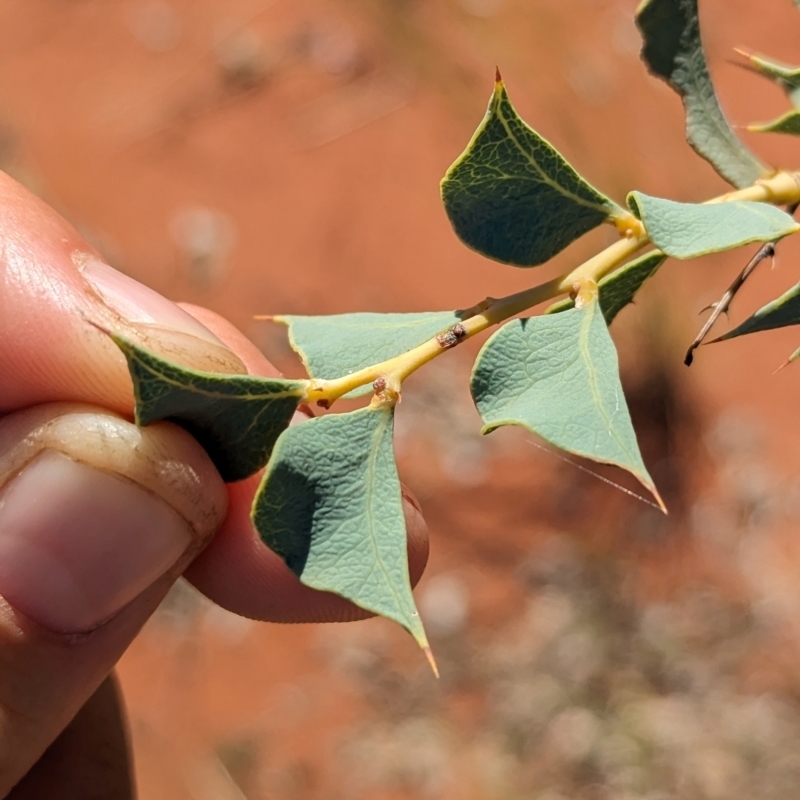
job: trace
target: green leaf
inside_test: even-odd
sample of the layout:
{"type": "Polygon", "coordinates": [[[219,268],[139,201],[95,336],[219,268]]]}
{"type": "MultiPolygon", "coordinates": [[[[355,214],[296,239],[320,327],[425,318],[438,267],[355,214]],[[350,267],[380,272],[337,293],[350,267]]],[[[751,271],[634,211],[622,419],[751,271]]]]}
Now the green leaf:
{"type": "MultiPolygon", "coordinates": [[[[454,311],[441,312],[385,314],[375,313],[359,313],[325,316],[307,316],[287,315],[274,317],[274,321],[288,325],[290,346],[299,354],[310,377],[321,379],[331,379],[346,375],[397,356],[433,337],[461,320],[463,315],[454,311]]],[[[370,393],[373,388],[368,385],[350,392],[347,397],[355,397],[370,393]]]]}
{"type": "Polygon", "coordinates": [[[110,336],[126,357],[134,388],[136,424],[143,426],[162,420],[174,422],[189,431],[206,450],[225,481],[229,482],[243,479],[256,472],[266,464],[279,434],[287,427],[304,393],[304,382],[203,372],[183,367],[134,344],[119,335],[110,336]]]}
{"type": "Polygon", "coordinates": [[[749,125],[748,129],[755,132],[761,132],[780,133],[798,136],[800,133],[800,110],[791,110],[780,117],[770,122],[749,125]]]}
{"type": "Polygon", "coordinates": [[[456,233],[467,246],[494,260],[521,267],[529,267],[544,263],[580,236],[603,222],[626,213],[585,181],[553,146],[527,125],[518,115],[511,103],[503,83],[498,79],[485,117],[464,152],[448,170],[441,184],[442,197],[447,214],[456,233]]]}
{"type": "Polygon", "coordinates": [[[800,226],[789,214],[770,204],[747,201],[739,201],[705,204],[688,204],[647,196],[635,190],[628,195],[628,205],[636,216],[640,218],[651,241],[669,256],[681,259],[688,259],[741,246],[749,243],[774,241],[800,230],[800,226]]]}
{"type": "Polygon", "coordinates": [[[619,379],[617,354],[598,303],[594,301],[579,309],[571,309],[558,314],[513,320],[502,327],[484,345],[474,366],[471,384],[473,398],[484,422],[483,434],[503,425],[522,425],[559,448],[596,461],[616,465],[630,472],[661,502],[654,484],[642,460],[619,379]]]}
{"type": "Polygon", "coordinates": [[[714,341],[721,341],[735,338],[742,335],[793,325],[800,324],[800,283],[798,283],[778,298],[762,307],[746,320],[735,328],[719,337],[714,341]]]}
{"type": "MultiPolygon", "coordinates": [[[[633,302],[635,296],[646,280],[652,277],[667,257],[664,253],[655,250],[637,258],[604,277],[598,283],[599,299],[601,310],[608,326],[610,325],[617,315],[624,307],[633,302]]],[[[549,314],[558,313],[574,307],[574,300],[567,298],[550,306],[545,313],[549,314]]]]}
{"type": "Polygon", "coordinates": [[[281,434],[253,505],[252,520],[263,541],[280,556],[305,585],[321,590],[335,592],[365,609],[396,621],[409,631],[421,647],[428,650],[427,638],[413,599],[408,569],[406,534],[400,487],[392,446],[393,409],[368,407],[354,412],[324,416],[291,427],[281,434]]]}
{"type": "Polygon", "coordinates": [[[769,172],[743,145],[732,130],[719,105],[710,76],[702,46],[698,17],[697,0],[643,0],[636,13],[636,20],[644,39],[642,57],[652,74],[665,80],[682,98],[686,115],[686,136],[691,146],[716,169],[721,176],[737,187],[749,186],[769,172]]]}

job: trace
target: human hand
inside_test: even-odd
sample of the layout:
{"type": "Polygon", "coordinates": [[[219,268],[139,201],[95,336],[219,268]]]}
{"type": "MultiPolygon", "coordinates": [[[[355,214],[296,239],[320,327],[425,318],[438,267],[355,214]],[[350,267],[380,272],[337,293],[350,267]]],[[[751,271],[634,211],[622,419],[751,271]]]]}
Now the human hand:
{"type": "MultiPolygon", "coordinates": [[[[0,172],[0,796],[15,798],[132,798],[123,719],[115,687],[107,679],[113,666],[181,573],[211,599],[237,614],[274,622],[344,621],[368,616],[342,598],[303,587],[281,560],[257,539],[248,515],[258,476],[226,487],[202,448],[183,429],[166,422],[139,429],[132,424],[132,392],[125,362],[115,345],[91,323],[116,331],[183,364],[210,371],[276,375],[276,370],[244,336],[223,319],[204,309],[178,306],[102,263],[90,246],[50,208],[0,172]]],[[[425,524],[412,500],[404,494],[412,583],[417,581],[428,558],[425,524]]]]}

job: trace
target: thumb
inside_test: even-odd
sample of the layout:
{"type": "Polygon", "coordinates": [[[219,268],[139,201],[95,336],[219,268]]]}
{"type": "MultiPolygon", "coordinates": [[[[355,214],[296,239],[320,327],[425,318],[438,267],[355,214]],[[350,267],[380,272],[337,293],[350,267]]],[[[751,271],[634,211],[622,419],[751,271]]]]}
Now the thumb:
{"type": "Polygon", "coordinates": [[[95,691],[171,585],[220,524],[227,510],[227,494],[207,455],[188,433],[166,422],[140,429],[113,413],[87,405],[49,404],[8,415],[0,421],[0,797],[5,797],[95,691]]]}

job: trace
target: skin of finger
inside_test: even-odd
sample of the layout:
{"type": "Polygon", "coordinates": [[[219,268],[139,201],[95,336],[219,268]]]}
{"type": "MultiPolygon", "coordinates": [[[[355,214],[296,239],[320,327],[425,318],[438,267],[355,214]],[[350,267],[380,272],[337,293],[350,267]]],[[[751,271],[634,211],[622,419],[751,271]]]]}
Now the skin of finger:
{"type": "Polygon", "coordinates": [[[6,800],[40,800],[47,798],[62,800],[135,800],[133,768],[124,707],[117,680],[113,674],[105,679],[91,697],[25,776],[11,791],[6,800]]]}
{"type": "Polygon", "coordinates": [[[96,255],[76,231],[49,207],[7,176],[0,172],[0,240],[3,244],[0,260],[0,370],[4,376],[15,376],[0,389],[0,412],[49,401],[68,400],[85,401],[130,414],[132,406],[130,383],[124,364],[107,344],[97,347],[102,335],[84,322],[91,315],[98,300],[90,295],[72,260],[74,252],[96,255]]]}
{"type": "Polygon", "coordinates": [[[161,499],[187,521],[194,533],[194,553],[198,552],[206,544],[225,518],[228,506],[228,493],[209,457],[197,441],[182,428],[164,421],[141,429],[114,412],[83,404],[69,403],[52,403],[35,406],[0,418],[0,487],[11,480],[44,451],[59,452],[78,462],[131,481],[161,499]]]}
{"type": "Polygon", "coordinates": [[[107,410],[72,404],[48,404],[10,414],[0,420],[0,481],[9,481],[44,450],[56,450],[80,462],[134,482],[159,497],[185,519],[193,540],[177,564],[117,614],[89,633],[65,635],[45,630],[0,599],[0,798],[26,772],[100,684],[173,583],[217,528],[227,510],[227,492],[203,448],[185,431],[167,422],[141,429],[107,410]]]}
{"type": "MultiPolygon", "coordinates": [[[[186,577],[201,591],[216,603],[242,616],[273,622],[318,622],[355,620],[369,616],[365,611],[336,595],[311,589],[303,585],[279,557],[260,542],[250,520],[250,507],[261,477],[257,475],[229,487],[230,510],[222,527],[211,543],[187,570],[186,577]]],[[[277,376],[279,372],[248,339],[230,323],[207,309],[182,304],[183,308],[194,316],[237,354],[252,375],[277,376]]],[[[403,488],[403,502],[407,528],[409,567],[412,585],[417,583],[427,563],[429,548],[427,528],[416,501],[408,490],[403,488]]]]}
{"type": "Polygon", "coordinates": [[[242,364],[220,345],[201,341],[180,331],[133,324],[111,308],[80,272],[80,265],[100,257],[52,208],[0,171],[0,361],[0,414],[40,403],[58,401],[86,402],[130,415],[133,408],[132,386],[124,358],[108,336],[94,325],[126,335],[166,355],[171,354],[188,365],[223,372],[245,371],[242,364]]]}
{"type": "Polygon", "coordinates": [[[0,730],[0,798],[5,797],[66,727],[106,678],[147,619],[152,615],[186,565],[182,559],[178,564],[103,626],[90,633],[79,636],[58,635],[43,629],[0,600],[0,730]]]}

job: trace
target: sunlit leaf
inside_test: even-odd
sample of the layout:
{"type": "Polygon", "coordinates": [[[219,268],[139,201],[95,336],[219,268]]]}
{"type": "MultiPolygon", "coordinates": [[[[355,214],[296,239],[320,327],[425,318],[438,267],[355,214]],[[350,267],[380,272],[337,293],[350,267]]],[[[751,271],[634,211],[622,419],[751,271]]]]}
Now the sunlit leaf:
{"type": "Polygon", "coordinates": [[[178,424],[192,434],[209,454],[224,480],[235,481],[245,478],[261,469],[267,463],[276,440],[289,423],[303,395],[304,384],[297,381],[239,375],[208,373],[186,368],[165,359],[117,335],[111,337],[126,357],[134,388],[136,423],[143,426],[161,420],[168,420],[178,424]]]}
{"type": "Polygon", "coordinates": [[[682,98],[686,114],[686,136],[691,146],[714,167],[721,176],[737,187],[749,186],[769,172],[743,145],[733,131],[720,108],[710,76],[702,46],[698,17],[697,0],[643,0],[636,13],[636,20],[644,39],[642,56],[650,71],[667,82],[682,98]]]}
{"type": "MultiPolygon", "coordinates": [[[[274,321],[288,325],[290,345],[301,358],[310,377],[321,379],[332,379],[346,375],[397,356],[429,339],[460,321],[461,315],[453,310],[443,312],[383,314],[379,313],[359,313],[325,316],[309,316],[287,315],[275,317],[274,321]]],[[[355,397],[372,392],[372,387],[368,385],[350,392],[348,397],[355,397]]]]}
{"type": "Polygon", "coordinates": [[[504,425],[521,425],[559,448],[596,461],[616,465],[630,472],[660,501],[656,488],[642,460],[619,379],[617,354],[597,301],[592,301],[580,309],[571,309],[558,314],[513,320],[498,330],[483,347],[473,369],[471,388],[474,400],[484,422],[484,434],[504,425]]]}
{"type": "Polygon", "coordinates": [[[423,649],[428,647],[426,635],[412,596],[407,559],[406,533],[399,480],[393,454],[393,410],[386,408],[366,408],[351,413],[330,415],[304,422],[285,430],[279,439],[254,502],[252,516],[255,527],[264,542],[281,557],[304,584],[316,589],[335,592],[365,609],[398,622],[409,631],[423,649]]]}
{"type": "Polygon", "coordinates": [[[555,149],[520,118],[511,103],[503,83],[498,80],[485,117],[465,151],[448,170],[441,184],[443,202],[453,228],[465,244],[492,259],[517,266],[526,267],[542,264],[580,236],[607,220],[625,212],[585,181],[555,149]]]}
{"type": "MultiPolygon", "coordinates": [[[[624,307],[633,302],[635,296],[646,280],[652,277],[668,256],[657,250],[646,254],[626,264],[598,281],[599,300],[602,312],[607,324],[610,325],[616,316],[624,307]]],[[[551,305],[545,313],[558,313],[574,307],[574,301],[568,298],[551,305]]]]}
{"type": "Polygon", "coordinates": [[[688,259],[741,246],[749,243],[774,241],[800,230],[800,226],[789,214],[770,204],[744,201],[704,204],[681,203],[649,196],[635,191],[628,195],[629,208],[642,220],[650,240],[667,255],[680,259],[688,259]]]}

